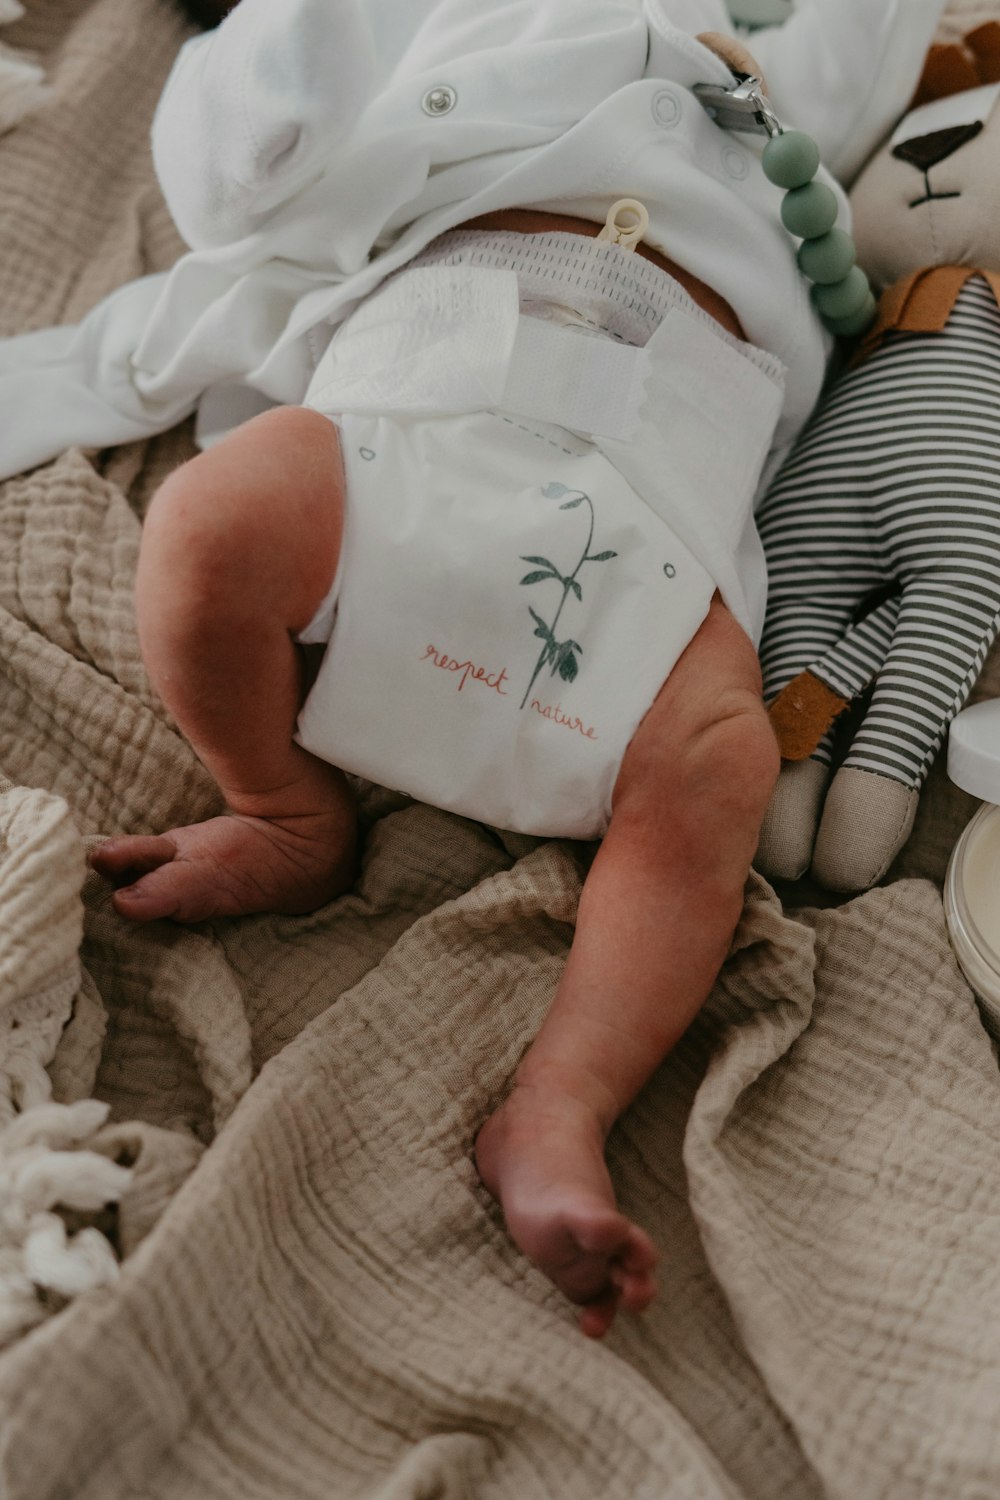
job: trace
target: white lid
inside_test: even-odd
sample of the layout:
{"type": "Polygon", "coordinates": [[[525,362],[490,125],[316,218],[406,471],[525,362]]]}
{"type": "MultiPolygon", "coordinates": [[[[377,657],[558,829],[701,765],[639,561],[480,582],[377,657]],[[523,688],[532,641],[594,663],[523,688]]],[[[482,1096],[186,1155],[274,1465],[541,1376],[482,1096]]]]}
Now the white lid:
{"type": "Polygon", "coordinates": [[[979,703],[960,712],[952,723],[949,735],[947,767],[949,778],[963,790],[984,801],[1000,805],[1000,698],[979,703]]]}

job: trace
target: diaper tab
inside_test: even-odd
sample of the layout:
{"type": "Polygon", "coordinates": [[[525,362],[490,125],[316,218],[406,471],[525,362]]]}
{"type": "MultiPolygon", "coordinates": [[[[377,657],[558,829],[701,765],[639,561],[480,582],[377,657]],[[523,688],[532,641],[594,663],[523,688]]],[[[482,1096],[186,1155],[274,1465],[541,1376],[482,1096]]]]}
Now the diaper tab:
{"type": "Polygon", "coordinates": [[[612,340],[526,316],[520,316],[500,408],[511,414],[554,424],[588,436],[628,440],[638,429],[649,363],[644,349],[616,344],[612,340]]]}
{"type": "Polygon", "coordinates": [[[748,345],[741,345],[703,319],[674,307],[641,353],[648,357],[647,399],[639,429],[630,443],[598,438],[598,445],[651,508],[669,524],[714,579],[728,607],[754,640],[760,633],[764,592],[763,556],[752,520],[753,498],[782,407],[784,370],[773,357],[748,345]]]}
{"type": "Polygon", "coordinates": [[[319,364],[305,396],[305,404],[332,416],[349,413],[450,414],[496,407],[502,396],[519,319],[518,282],[513,271],[434,266],[403,271],[367,300],[338,329],[319,364]]]}
{"type": "Polygon", "coordinates": [[[639,426],[648,362],[643,349],[619,344],[601,331],[563,327],[519,313],[518,280],[513,271],[461,266],[429,266],[402,273],[352,315],[333,338],[306,394],[305,403],[335,418],[346,414],[451,415],[484,410],[497,410],[584,434],[627,441],[639,426]]]}

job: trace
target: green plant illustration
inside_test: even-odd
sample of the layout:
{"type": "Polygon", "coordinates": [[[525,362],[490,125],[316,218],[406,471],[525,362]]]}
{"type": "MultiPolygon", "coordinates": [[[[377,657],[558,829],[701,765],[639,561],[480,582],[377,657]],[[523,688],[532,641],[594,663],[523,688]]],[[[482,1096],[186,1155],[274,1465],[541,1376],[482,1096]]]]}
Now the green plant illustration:
{"type": "Polygon", "coordinates": [[[559,499],[567,495],[571,497],[560,506],[560,510],[571,510],[585,504],[589,512],[589,529],[585,546],[571,574],[564,574],[546,557],[521,555],[521,560],[535,565],[535,569],[520,579],[521,585],[532,585],[548,581],[557,581],[562,587],[562,595],[552,621],[548,623],[529,605],[529,612],[535,624],[534,635],[542,640],[543,645],[520,707],[524,708],[537,678],[546,665],[565,682],[572,683],[578,675],[582,646],[574,639],[557,640],[556,631],[565,605],[571,594],[582,603],[583,593],[578,575],[586,562],[605,562],[619,555],[613,549],[591,554],[596,519],[592,501],[586,493],[572,490],[558,482],[552,482],[544,486],[542,493],[548,499],[559,499]]]}

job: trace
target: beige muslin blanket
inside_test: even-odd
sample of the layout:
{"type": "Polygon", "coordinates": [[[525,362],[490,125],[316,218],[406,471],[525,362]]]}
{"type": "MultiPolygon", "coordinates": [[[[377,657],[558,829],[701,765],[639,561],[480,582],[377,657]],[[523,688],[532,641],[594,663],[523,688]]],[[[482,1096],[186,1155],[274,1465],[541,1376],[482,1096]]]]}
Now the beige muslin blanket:
{"type": "MultiPolygon", "coordinates": [[[[592,1345],[578,1335],[571,1310],[510,1244],[469,1158],[476,1127],[498,1099],[549,1000],[570,939],[586,849],[498,837],[481,826],[368,790],[365,870],[356,892],[312,916],[126,929],[84,863],[88,838],[115,830],[151,830],[213,810],[217,793],[152,696],[137,654],[130,591],[144,504],[160,476],[192,450],[187,429],[115,454],[76,453],[0,489],[0,1339],[0,1491],[7,1500],[683,1500],[983,1500],[1000,1494],[1000,1083],[994,1050],[948,949],[937,888],[950,845],[972,806],[937,775],[893,883],[838,908],[784,911],[775,893],[754,879],[730,960],[702,1017],[613,1134],[609,1158],[624,1204],[663,1247],[663,1294],[650,1313],[592,1345]]],[[[168,0],[35,0],[4,35],[44,60],[52,95],[0,144],[0,334],[73,319],[119,282],[169,263],[180,249],[154,185],[146,144],[151,108],[184,28],[168,0]]]]}

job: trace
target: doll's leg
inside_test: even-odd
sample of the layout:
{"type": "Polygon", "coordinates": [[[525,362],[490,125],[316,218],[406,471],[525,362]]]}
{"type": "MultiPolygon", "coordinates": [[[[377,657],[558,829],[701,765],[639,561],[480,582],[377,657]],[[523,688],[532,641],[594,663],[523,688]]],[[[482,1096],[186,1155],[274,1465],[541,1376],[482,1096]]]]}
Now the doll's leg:
{"type": "Polygon", "coordinates": [[[301,653],[294,638],[310,621],[335,575],[342,527],[343,476],[336,430],[326,419],[306,409],[286,408],[265,413],[172,474],[154,498],[145,523],[136,586],[140,643],[151,681],[226,797],[230,814],[156,836],[108,839],[93,855],[93,866],[119,886],[113,901],[121,914],[139,921],[162,917],[188,921],[260,910],[299,912],[312,909],[345,890],[353,879],[356,835],[353,803],[343,774],[305,752],[291,741],[303,688],[301,653]]]}
{"type": "Polygon", "coordinates": [[[573,1301],[584,1304],[580,1326],[595,1337],[608,1329],[618,1305],[638,1311],[653,1298],[655,1252],[646,1235],[618,1212],[604,1160],[604,1143],[611,1126],[671,1049],[703,1003],[721,966],[742,908],[743,892],[762,814],[779,767],[775,742],[762,706],[757,660],[750,641],[717,600],[636,732],[616,781],[611,824],[584,885],[573,946],[550,1011],[516,1075],[511,1096],[479,1133],[476,1157],[484,1182],[501,1204],[513,1239],[573,1301]]]}
{"type": "Polygon", "coordinates": [[[898,622],[862,723],[852,738],[850,750],[831,783],[815,844],[813,868],[816,878],[831,889],[847,891],[866,889],[883,877],[912,830],[922,784],[952,720],[968,698],[1000,627],[1000,580],[981,564],[963,581],[929,578],[914,580],[904,588],[898,622]]]}
{"type": "Polygon", "coordinates": [[[770,703],[769,714],[784,759],[775,790],[763,821],[754,864],[766,875],[775,879],[798,879],[813,861],[817,832],[824,813],[834,746],[834,730],[831,724],[847,701],[862,692],[878,671],[886,655],[899,609],[899,596],[894,593],[845,634],[820,658],[790,681],[770,703]]]}
{"type": "Polygon", "coordinates": [[[979,570],[962,585],[924,577],[904,587],[897,624],[876,681],[869,706],[843,764],[891,778],[908,787],[919,788],[953,718],[968,697],[1000,628],[1000,579],[988,580],[979,570]]]}

